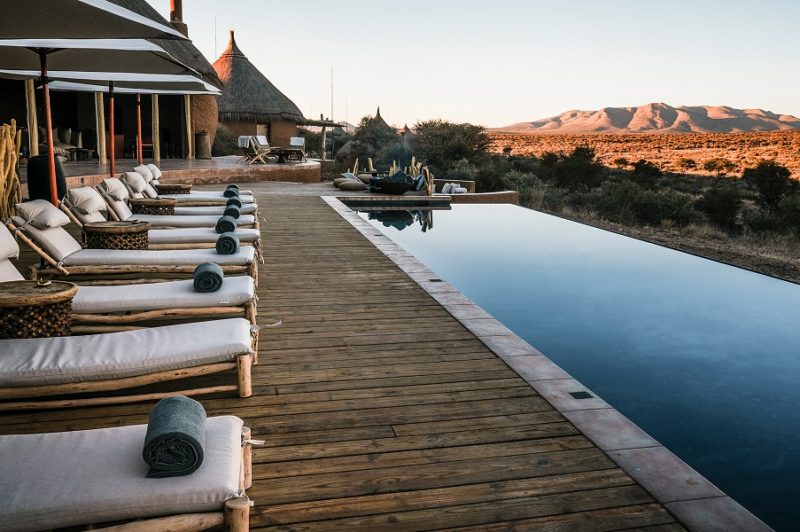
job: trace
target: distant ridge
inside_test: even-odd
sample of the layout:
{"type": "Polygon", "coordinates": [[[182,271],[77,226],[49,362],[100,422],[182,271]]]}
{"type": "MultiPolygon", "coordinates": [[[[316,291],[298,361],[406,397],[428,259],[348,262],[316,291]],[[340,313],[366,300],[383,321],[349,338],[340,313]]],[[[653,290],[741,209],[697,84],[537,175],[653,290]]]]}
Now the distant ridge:
{"type": "Polygon", "coordinates": [[[737,109],[725,106],[691,106],[673,107],[664,103],[653,103],[637,107],[609,107],[596,111],[569,111],[557,116],[531,122],[523,122],[500,128],[493,128],[491,131],[517,133],[634,133],[638,132],[667,133],[692,133],[761,132],[800,129],[800,118],[790,115],[782,115],[759,109],[737,109]]]}

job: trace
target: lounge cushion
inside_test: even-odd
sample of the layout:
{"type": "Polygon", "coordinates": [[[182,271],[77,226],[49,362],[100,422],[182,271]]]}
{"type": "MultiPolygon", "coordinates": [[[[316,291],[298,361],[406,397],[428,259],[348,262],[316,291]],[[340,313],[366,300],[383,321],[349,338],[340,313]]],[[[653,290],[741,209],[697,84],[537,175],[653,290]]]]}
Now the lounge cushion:
{"type": "Polygon", "coordinates": [[[85,382],[124,378],[234,360],[239,355],[252,353],[251,328],[249,320],[241,318],[228,319],[141,329],[130,331],[91,335],[45,338],[0,340],[0,387],[14,387],[85,382]]]}
{"type": "Polygon", "coordinates": [[[134,172],[142,176],[145,182],[148,183],[154,179],[154,175],[152,171],[148,165],[139,165],[134,168],[134,172]]]}
{"type": "Polygon", "coordinates": [[[360,181],[347,180],[339,184],[339,189],[346,191],[362,191],[367,189],[368,187],[367,185],[360,181]]]}
{"type": "Polygon", "coordinates": [[[0,282],[14,281],[19,280],[24,280],[24,277],[20,273],[8,259],[0,260],[0,282]]]}
{"type": "Polygon", "coordinates": [[[39,229],[32,225],[24,225],[24,220],[17,216],[11,218],[17,228],[22,227],[22,231],[30,237],[33,241],[47,252],[52,258],[58,262],[63,261],[66,257],[75,253],[81,250],[81,245],[65,230],[61,227],[46,229],[39,229]]]}
{"type": "MultiPolygon", "coordinates": [[[[179,228],[177,229],[150,229],[148,233],[150,244],[172,244],[195,243],[215,243],[220,235],[212,228],[179,228]]],[[[253,243],[260,239],[260,234],[258,229],[252,228],[237,228],[236,234],[240,242],[253,243]]]]}
{"type": "Polygon", "coordinates": [[[39,229],[45,229],[61,227],[70,223],[69,217],[63,212],[46,200],[39,199],[17,204],[16,205],[16,213],[25,221],[26,225],[30,224],[39,229]]]}
{"type": "Polygon", "coordinates": [[[221,511],[225,500],[237,495],[241,464],[241,440],[242,420],[232,415],[207,418],[205,457],[203,465],[189,476],[160,479],[146,479],[148,465],[140,458],[147,425],[141,425],[57,433],[0,436],[0,479],[0,497],[4,502],[0,514],[0,529],[22,531],[48,529],[152,516],[214,511],[221,511]]]}
{"type": "MultiPolygon", "coordinates": [[[[188,194],[165,194],[159,195],[159,197],[176,199],[178,205],[182,205],[194,203],[212,203],[224,206],[227,202],[228,198],[224,197],[221,192],[210,191],[212,192],[199,191],[188,194]]],[[[253,195],[246,192],[241,192],[238,198],[244,204],[251,203],[255,203],[255,199],[253,195]]]]}
{"type": "MultiPolygon", "coordinates": [[[[175,207],[175,215],[213,215],[222,216],[225,209],[224,204],[219,206],[189,206],[175,207]]],[[[240,206],[240,214],[254,214],[257,209],[257,204],[251,203],[240,206]]]]}
{"type": "MultiPolygon", "coordinates": [[[[149,222],[152,227],[174,227],[178,228],[197,227],[215,227],[220,215],[200,216],[168,215],[152,215],[136,214],[131,216],[127,219],[149,222]]],[[[252,215],[242,215],[237,221],[237,226],[243,226],[255,224],[255,217],[252,215]]]]}
{"type": "Polygon", "coordinates": [[[144,192],[147,186],[145,179],[138,172],[125,172],[121,180],[127,187],[131,198],[139,199],[145,197],[144,192]]]}
{"type": "Polygon", "coordinates": [[[152,180],[155,180],[157,183],[162,178],[162,174],[160,170],[156,165],[152,164],[147,164],[143,166],[145,166],[149,169],[152,175],[152,180]]]}
{"type": "Polygon", "coordinates": [[[196,265],[205,262],[212,262],[222,265],[247,265],[253,262],[256,250],[251,246],[241,248],[235,255],[218,255],[215,249],[158,250],[117,250],[95,249],[83,249],[69,255],[63,262],[65,266],[90,265],[183,265],[187,266],[196,265]]]}
{"type": "Polygon", "coordinates": [[[129,199],[130,195],[127,189],[120,179],[116,178],[106,178],[103,182],[102,186],[106,194],[114,200],[123,201],[129,199]]]}
{"type": "Polygon", "coordinates": [[[87,186],[73,188],[68,190],[67,196],[68,202],[71,206],[81,214],[88,215],[96,213],[107,208],[106,203],[98,191],[92,187],[87,186]]]}
{"type": "Polygon", "coordinates": [[[14,237],[5,225],[0,224],[0,261],[11,258],[18,258],[20,249],[18,243],[14,237]]]}
{"type": "Polygon", "coordinates": [[[193,291],[192,280],[184,280],[155,283],[139,284],[134,287],[127,285],[101,286],[80,286],[72,302],[72,311],[79,314],[85,313],[91,314],[155,310],[175,308],[195,308],[243,305],[253,300],[255,296],[254,280],[248,276],[227,276],[220,291],[209,294],[203,294],[193,291]]]}

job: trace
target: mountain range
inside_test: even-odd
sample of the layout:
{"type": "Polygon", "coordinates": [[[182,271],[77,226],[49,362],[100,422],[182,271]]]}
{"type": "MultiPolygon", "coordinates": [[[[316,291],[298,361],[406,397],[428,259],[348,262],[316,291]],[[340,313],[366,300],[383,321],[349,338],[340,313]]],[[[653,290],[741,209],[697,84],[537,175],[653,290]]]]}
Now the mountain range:
{"type": "Polygon", "coordinates": [[[499,128],[494,128],[493,131],[515,133],[648,133],[691,133],[759,132],[800,129],[800,118],[790,115],[782,115],[759,109],[738,109],[726,106],[688,106],[674,107],[664,103],[653,103],[636,107],[608,107],[595,111],[569,111],[559,115],[531,122],[522,122],[499,128]]]}

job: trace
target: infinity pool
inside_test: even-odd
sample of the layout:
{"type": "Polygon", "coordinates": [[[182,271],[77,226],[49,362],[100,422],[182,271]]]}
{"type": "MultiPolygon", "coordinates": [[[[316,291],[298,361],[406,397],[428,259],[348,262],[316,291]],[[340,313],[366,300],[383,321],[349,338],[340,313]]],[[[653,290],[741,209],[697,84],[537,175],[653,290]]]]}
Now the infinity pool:
{"type": "Polygon", "coordinates": [[[606,400],[743,505],[778,530],[791,530],[798,526],[800,459],[800,286],[512,205],[454,205],[451,211],[433,211],[432,228],[426,217],[424,230],[418,217],[389,216],[387,223],[370,219],[372,224],[606,400]]]}

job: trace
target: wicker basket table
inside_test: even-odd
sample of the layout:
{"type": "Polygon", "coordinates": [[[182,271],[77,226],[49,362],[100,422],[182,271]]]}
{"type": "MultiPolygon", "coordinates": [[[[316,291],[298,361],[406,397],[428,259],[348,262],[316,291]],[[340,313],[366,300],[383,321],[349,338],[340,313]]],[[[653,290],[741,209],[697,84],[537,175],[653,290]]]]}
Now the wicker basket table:
{"type": "Polygon", "coordinates": [[[78,289],[77,284],[60,281],[40,283],[35,281],[13,281],[0,283],[0,339],[19,338],[39,338],[59,336],[67,336],[71,334],[71,320],[72,300],[78,289]]]}
{"type": "Polygon", "coordinates": [[[144,198],[140,199],[130,199],[130,203],[131,209],[134,214],[161,215],[174,215],[174,211],[177,201],[172,198],[144,198]]]}
{"type": "Polygon", "coordinates": [[[149,245],[148,231],[151,225],[147,222],[129,221],[109,221],[109,222],[84,223],[83,229],[86,237],[87,248],[96,249],[139,250],[147,250],[149,245]]]}
{"type": "Polygon", "coordinates": [[[166,183],[161,183],[155,186],[155,187],[158,194],[189,194],[192,187],[192,184],[166,183]]]}

